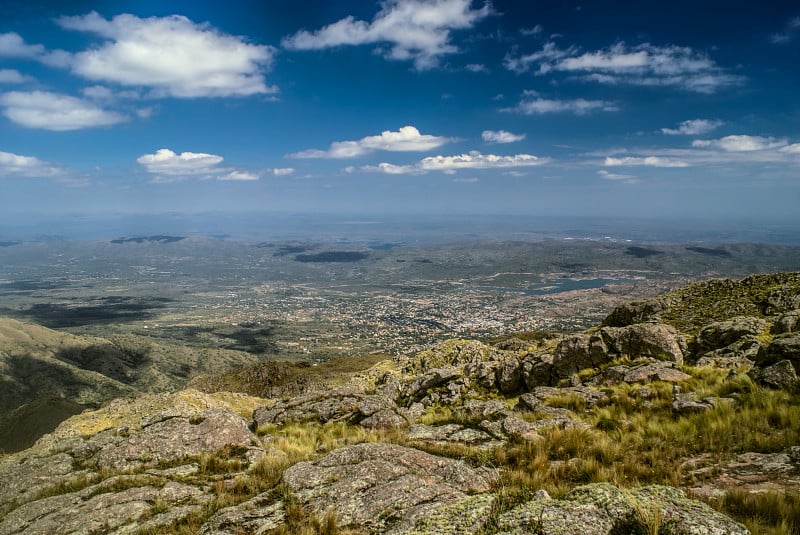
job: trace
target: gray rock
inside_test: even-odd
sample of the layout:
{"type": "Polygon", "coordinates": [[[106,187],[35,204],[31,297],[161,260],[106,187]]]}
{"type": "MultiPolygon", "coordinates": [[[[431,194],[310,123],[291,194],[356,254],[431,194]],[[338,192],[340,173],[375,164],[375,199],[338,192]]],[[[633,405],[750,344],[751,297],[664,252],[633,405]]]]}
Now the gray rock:
{"type": "Polygon", "coordinates": [[[358,424],[371,428],[394,428],[407,426],[407,421],[393,400],[385,395],[375,394],[367,394],[357,388],[343,387],[327,391],[319,392],[299,397],[282,400],[257,408],[253,414],[253,421],[256,428],[269,424],[281,425],[289,421],[307,422],[316,421],[323,423],[331,421],[343,421],[353,425],[358,424]]]}
{"type": "Polygon", "coordinates": [[[461,406],[456,409],[456,415],[463,419],[472,420],[492,419],[499,418],[508,412],[508,407],[504,402],[497,400],[484,401],[474,400],[468,400],[461,406]]]}
{"type": "Polygon", "coordinates": [[[548,386],[552,384],[553,380],[553,355],[541,353],[530,353],[523,358],[521,366],[521,372],[522,380],[527,390],[530,390],[537,386],[548,386]]]}
{"type": "Polygon", "coordinates": [[[604,327],[600,330],[600,334],[610,353],[617,356],[622,356],[634,359],[644,357],[675,362],[679,364],[683,362],[685,347],[685,343],[682,336],[675,328],[664,324],[640,323],[623,327],[604,327]]]}
{"type": "MultiPolygon", "coordinates": [[[[139,486],[116,492],[109,490],[114,482],[103,482],[77,492],[59,495],[27,503],[9,513],[0,523],[0,535],[57,533],[68,534],[85,534],[116,531],[124,531],[124,527],[138,528],[138,521],[149,517],[154,506],[159,503],[170,508],[181,505],[184,516],[201,508],[201,504],[210,499],[197,488],[187,485],[171,482],[159,489],[153,486],[139,486]]],[[[130,476],[124,479],[132,479],[137,476],[130,476]]]]}
{"type": "Polygon", "coordinates": [[[484,431],[477,429],[473,429],[459,424],[451,423],[437,426],[419,424],[415,424],[409,427],[406,431],[406,435],[409,440],[437,444],[457,443],[482,448],[493,448],[501,445],[492,435],[484,431]]]}
{"type": "Polygon", "coordinates": [[[611,535],[619,533],[631,533],[648,532],[653,528],[676,535],[745,535],[750,533],[744,527],[699,501],[687,498],[681,490],[669,487],[651,486],[634,489],[621,490],[607,483],[599,483],[576,488],[560,500],[533,500],[501,515],[498,520],[499,535],[564,535],[570,533],[579,533],[583,535],[611,535]]]}
{"type": "Polygon", "coordinates": [[[515,416],[507,416],[502,423],[502,431],[511,438],[532,442],[543,440],[543,438],[537,431],[537,426],[534,424],[521,419],[515,416]]]}
{"type": "Polygon", "coordinates": [[[791,333],[789,334],[776,336],[770,344],[766,348],[759,352],[756,363],[761,366],[765,366],[776,363],[782,360],[790,360],[796,369],[800,368],[800,333],[791,333]]]}
{"type": "Polygon", "coordinates": [[[623,304],[615,308],[610,315],[603,320],[602,325],[612,327],[623,327],[635,324],[657,321],[666,308],[660,300],[648,300],[646,301],[636,301],[623,304]]]}
{"type": "Polygon", "coordinates": [[[605,384],[610,385],[618,384],[623,382],[631,384],[636,383],[648,383],[656,380],[670,382],[680,382],[691,378],[691,376],[677,369],[672,362],[658,361],[654,362],[633,366],[627,366],[621,365],[608,368],[600,375],[600,381],[605,384]]]}
{"type": "Polygon", "coordinates": [[[264,453],[257,438],[249,429],[246,421],[231,411],[219,408],[213,408],[192,417],[174,417],[159,420],[136,432],[132,431],[128,437],[115,435],[112,430],[101,432],[93,436],[73,449],[73,456],[87,466],[99,469],[129,470],[144,466],[150,466],[160,463],[178,461],[188,457],[195,457],[205,453],[214,453],[226,448],[238,448],[246,452],[247,459],[252,462],[257,461],[264,453]]]}
{"type": "Polygon", "coordinates": [[[773,324],[771,330],[772,334],[779,334],[792,333],[800,331],[800,310],[793,310],[778,317],[773,324]]]}
{"type": "Polygon", "coordinates": [[[772,365],[762,368],[754,368],[748,374],[757,382],[768,387],[778,389],[790,389],[798,385],[798,377],[795,368],[791,362],[787,360],[782,360],[772,365]]]}
{"type": "Polygon", "coordinates": [[[416,523],[442,507],[455,504],[465,499],[468,493],[486,493],[497,478],[497,472],[486,469],[472,469],[465,462],[431,455],[412,448],[380,443],[365,443],[339,449],[314,462],[301,462],[287,469],[284,475],[284,482],[306,508],[314,512],[323,513],[330,509],[336,513],[340,527],[356,527],[368,533],[399,533],[413,528],[416,523]]]}
{"type": "Polygon", "coordinates": [[[771,291],[767,297],[764,304],[764,313],[767,315],[775,315],[793,310],[800,309],[800,294],[798,294],[797,289],[793,288],[789,285],[786,285],[771,291]]]}
{"type": "Polygon", "coordinates": [[[711,323],[700,330],[695,341],[700,353],[723,348],[730,345],[746,336],[754,336],[763,332],[766,328],[766,321],[762,319],[748,316],[739,316],[729,320],[711,323]]]}
{"type": "Polygon", "coordinates": [[[284,510],[284,505],[282,501],[276,501],[271,493],[264,493],[240,504],[222,509],[212,516],[201,528],[200,535],[237,535],[243,533],[263,534],[284,524],[286,516],[284,510]]]}
{"type": "Polygon", "coordinates": [[[724,368],[734,368],[747,367],[751,366],[761,350],[762,345],[758,339],[751,335],[745,335],[736,341],[724,347],[710,351],[701,354],[696,363],[697,366],[712,366],[724,368]]]}
{"type": "Polygon", "coordinates": [[[565,378],[577,372],[587,368],[594,368],[611,361],[614,357],[610,356],[602,337],[596,334],[592,335],[580,334],[568,337],[559,342],[554,352],[552,366],[555,378],[565,378]]]}
{"type": "Polygon", "coordinates": [[[413,529],[403,532],[403,535],[473,535],[479,533],[486,525],[492,511],[492,507],[496,499],[492,494],[480,494],[475,496],[468,497],[453,504],[437,508],[416,523],[413,529]]]}
{"type": "Polygon", "coordinates": [[[462,372],[456,368],[439,368],[431,370],[419,376],[410,383],[405,390],[404,397],[414,401],[418,401],[424,398],[429,390],[440,386],[451,381],[462,377],[462,372]]]}
{"type": "Polygon", "coordinates": [[[522,364],[519,359],[513,357],[504,360],[500,363],[495,372],[497,388],[504,394],[511,395],[518,393],[524,386],[522,364]]]}

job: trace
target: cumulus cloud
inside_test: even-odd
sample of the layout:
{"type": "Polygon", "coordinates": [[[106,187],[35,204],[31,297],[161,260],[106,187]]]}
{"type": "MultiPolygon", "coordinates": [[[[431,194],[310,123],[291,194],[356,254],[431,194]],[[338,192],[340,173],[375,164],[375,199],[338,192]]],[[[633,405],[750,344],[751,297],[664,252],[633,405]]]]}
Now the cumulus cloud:
{"type": "Polygon", "coordinates": [[[482,72],[489,72],[485,65],[481,64],[467,64],[465,67],[468,71],[477,73],[482,72]]]}
{"type": "Polygon", "coordinates": [[[689,163],[679,160],[656,156],[649,156],[645,157],[605,157],[604,166],[648,166],[666,168],[677,168],[688,167],[689,163]]]}
{"type": "Polygon", "coordinates": [[[18,155],[13,153],[5,152],[0,151],[0,177],[22,177],[29,178],[58,176],[63,174],[63,170],[47,162],[40,160],[35,157],[18,155]]]}
{"type": "Polygon", "coordinates": [[[125,115],[105,110],[93,104],[74,97],[50,92],[35,91],[33,92],[11,92],[0,94],[0,104],[3,108],[3,113],[7,118],[24,127],[35,128],[57,131],[64,131],[103,126],[108,126],[129,120],[125,115]]]}
{"type": "Polygon", "coordinates": [[[783,152],[793,154],[800,154],[800,143],[793,143],[795,144],[788,145],[780,149],[782,153],[783,152]]]}
{"type": "Polygon", "coordinates": [[[226,174],[218,176],[217,179],[223,181],[254,181],[260,179],[259,175],[245,171],[233,170],[226,174]]]}
{"type": "Polygon", "coordinates": [[[693,140],[692,147],[709,148],[716,148],[728,152],[742,152],[761,151],[779,148],[783,147],[787,145],[787,141],[770,137],[743,135],[732,135],[714,140],[693,140]]]}
{"type": "Polygon", "coordinates": [[[658,46],[645,43],[630,47],[621,41],[606,49],[580,53],[576,46],[561,50],[553,43],[547,43],[542,50],[532,54],[516,57],[512,56],[506,57],[505,66],[510,70],[520,72],[531,68],[534,64],[538,65],[537,74],[563,72],[572,74],[589,81],[605,84],[626,84],[646,86],[668,86],[701,93],[714,93],[718,88],[741,84],[744,77],[728,73],[708,56],[689,47],[673,46],[658,46]]]}
{"type": "Polygon", "coordinates": [[[700,135],[708,133],[714,130],[723,124],[723,121],[719,120],[694,119],[681,122],[677,129],[666,128],[662,128],[661,132],[668,135],[700,135]]]}
{"type": "Polygon", "coordinates": [[[71,60],[71,54],[61,50],[47,51],[43,45],[39,44],[27,44],[22,37],[18,34],[12,32],[0,34],[0,57],[8,57],[34,60],[51,66],[60,67],[64,67],[68,66],[71,60]]]}
{"type": "Polygon", "coordinates": [[[770,35],[770,41],[774,44],[785,44],[791,42],[795,37],[800,26],[800,17],[794,17],[787,22],[783,31],[770,35]]]}
{"type": "Polygon", "coordinates": [[[482,139],[489,143],[510,143],[525,140],[526,134],[515,134],[502,130],[496,131],[486,130],[482,132],[482,139]]]}
{"type": "Polygon", "coordinates": [[[466,154],[447,156],[442,155],[427,157],[412,165],[396,165],[388,163],[382,163],[377,166],[364,166],[361,170],[382,172],[388,174],[421,174],[431,171],[440,171],[448,174],[452,174],[459,170],[468,169],[482,169],[511,168],[533,166],[545,164],[550,162],[550,158],[541,158],[533,155],[525,154],[502,156],[491,154],[483,154],[477,151],[472,151],[466,154]]]}
{"type": "Polygon", "coordinates": [[[270,172],[275,176],[288,176],[294,173],[296,169],[289,167],[287,168],[273,168],[270,172]]]}
{"type": "Polygon", "coordinates": [[[161,148],[154,153],[140,156],[136,161],[145,167],[148,172],[154,174],[172,176],[205,175],[217,173],[221,170],[216,167],[224,160],[222,156],[205,153],[183,152],[178,154],[169,149],[161,148]]]}
{"type": "Polygon", "coordinates": [[[311,149],[288,155],[293,158],[351,158],[361,156],[379,150],[400,152],[413,151],[425,151],[437,148],[453,140],[451,138],[422,134],[414,126],[405,126],[396,131],[384,131],[378,135],[365,137],[359,140],[333,142],[327,150],[311,149]]]}
{"type": "Polygon", "coordinates": [[[520,113],[526,115],[538,115],[550,113],[572,113],[578,115],[583,115],[597,110],[606,111],[618,111],[619,109],[617,105],[611,102],[599,100],[588,100],[584,99],[562,100],[539,98],[533,98],[523,97],[514,108],[505,108],[500,111],[520,113]]]}
{"type": "Polygon", "coordinates": [[[60,18],[56,20],[62,28],[95,34],[107,40],[103,44],[75,54],[70,65],[74,73],[91,80],[111,82],[129,86],[152,88],[156,96],[169,96],[185,98],[200,97],[236,97],[277,92],[277,88],[266,84],[263,75],[270,66],[275,52],[272,47],[248,43],[241,37],[221,33],[207,24],[197,24],[183,16],[141,18],[128,14],[118,15],[108,20],[94,11],[86,15],[60,18]]]}
{"type": "Polygon", "coordinates": [[[16,70],[10,69],[0,69],[0,83],[17,84],[27,82],[33,80],[30,77],[23,75],[16,70]]]}
{"type": "Polygon", "coordinates": [[[451,42],[450,36],[453,30],[468,29],[490,14],[490,7],[488,3],[477,9],[471,9],[472,0],[383,0],[381,9],[370,23],[349,16],[313,32],[302,30],[282,40],[283,47],[295,50],[307,50],[324,49],[338,46],[389,43],[390,49],[381,51],[385,58],[393,60],[412,60],[417,69],[421,70],[436,67],[441,57],[459,51],[451,42]]]}

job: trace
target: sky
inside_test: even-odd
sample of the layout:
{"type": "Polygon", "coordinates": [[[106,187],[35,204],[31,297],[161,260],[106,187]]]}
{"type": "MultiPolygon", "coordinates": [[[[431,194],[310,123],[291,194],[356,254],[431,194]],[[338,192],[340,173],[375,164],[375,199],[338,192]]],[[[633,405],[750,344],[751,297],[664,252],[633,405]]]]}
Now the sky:
{"type": "Polygon", "coordinates": [[[6,218],[50,218],[79,214],[145,214],[227,212],[366,214],[495,214],[648,218],[670,220],[742,220],[800,223],[800,3],[781,1],[586,1],[382,0],[74,1],[1,0],[0,5],[0,212],[6,218]]]}

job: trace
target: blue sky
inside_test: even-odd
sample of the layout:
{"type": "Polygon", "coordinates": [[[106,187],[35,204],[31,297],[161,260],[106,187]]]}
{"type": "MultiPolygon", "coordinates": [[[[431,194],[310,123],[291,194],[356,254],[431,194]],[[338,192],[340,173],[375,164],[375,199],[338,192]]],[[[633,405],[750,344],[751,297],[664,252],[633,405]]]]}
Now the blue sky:
{"type": "Polygon", "coordinates": [[[534,2],[465,0],[305,1],[4,1],[0,3],[0,213],[33,219],[67,214],[197,213],[206,211],[446,214],[498,214],[799,221],[800,215],[800,6],[791,2],[605,2],[534,2]]]}

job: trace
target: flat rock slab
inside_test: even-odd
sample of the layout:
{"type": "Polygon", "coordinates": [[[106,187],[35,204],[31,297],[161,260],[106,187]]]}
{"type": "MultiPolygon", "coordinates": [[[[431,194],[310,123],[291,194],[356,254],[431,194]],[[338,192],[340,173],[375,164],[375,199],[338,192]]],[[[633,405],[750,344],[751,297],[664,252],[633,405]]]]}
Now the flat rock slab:
{"type": "Polygon", "coordinates": [[[472,446],[484,449],[489,449],[502,445],[502,442],[498,441],[490,434],[485,431],[471,428],[458,424],[452,423],[443,425],[435,426],[420,424],[416,424],[409,427],[406,432],[407,438],[411,440],[435,444],[460,444],[468,446],[472,446]]]}
{"type": "Polygon", "coordinates": [[[483,468],[473,469],[462,461],[435,456],[412,448],[380,443],[364,443],[336,450],[315,462],[301,462],[287,469],[283,480],[305,507],[320,514],[332,509],[336,514],[341,527],[353,526],[371,533],[399,533],[412,529],[416,522],[438,508],[460,502],[470,494],[487,492],[498,476],[495,471],[483,468]]]}
{"type": "Polygon", "coordinates": [[[237,535],[244,533],[262,534],[279,527],[285,523],[286,516],[284,510],[284,505],[282,501],[277,501],[267,492],[240,504],[220,510],[203,525],[200,531],[200,535],[237,535]]]}
{"type": "Polygon", "coordinates": [[[47,533],[76,534],[123,532],[129,527],[131,532],[140,527],[139,521],[149,519],[150,523],[157,525],[159,515],[152,517],[153,506],[160,503],[171,509],[161,514],[175,513],[178,505],[185,516],[202,508],[202,504],[210,498],[197,488],[179,483],[171,482],[160,488],[149,486],[134,487],[122,491],[114,492],[103,482],[80,491],[46,498],[28,503],[9,513],[0,523],[0,535],[21,534],[43,534],[47,533]]]}
{"type": "Polygon", "coordinates": [[[132,470],[140,467],[175,461],[205,453],[213,453],[227,447],[234,447],[246,452],[249,460],[254,461],[263,456],[263,450],[256,436],[249,430],[247,422],[240,416],[227,409],[213,408],[191,417],[180,414],[144,422],[141,430],[121,434],[115,429],[96,434],[86,441],[77,445],[71,454],[86,466],[118,470],[132,470]]]}
{"type": "Polygon", "coordinates": [[[693,495],[709,498],[723,496],[728,490],[735,489],[750,492],[781,491],[800,492],[800,446],[794,446],[778,453],[761,453],[749,452],[740,454],[728,461],[720,463],[715,461],[708,455],[700,456],[684,462],[685,484],[693,495]]]}
{"type": "Polygon", "coordinates": [[[606,483],[599,483],[576,488],[560,500],[546,499],[535,500],[519,506],[504,514],[498,519],[499,535],[561,535],[577,533],[584,535],[610,535],[624,533],[647,533],[657,515],[661,532],[677,535],[748,535],[749,530],[703,503],[686,497],[681,490],[669,487],[652,486],[623,490],[606,483]]]}

